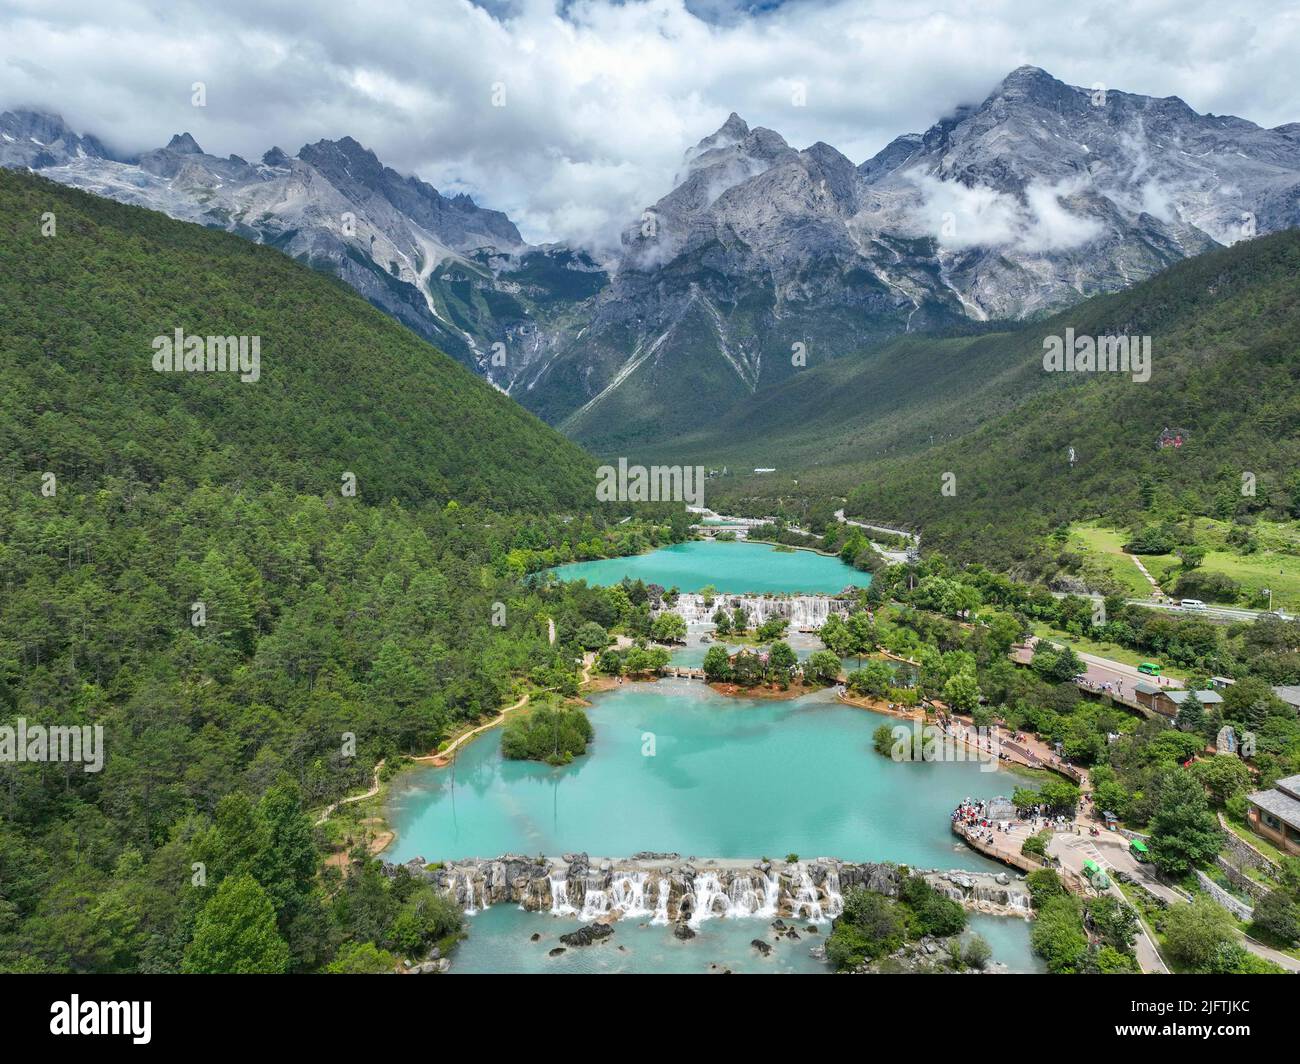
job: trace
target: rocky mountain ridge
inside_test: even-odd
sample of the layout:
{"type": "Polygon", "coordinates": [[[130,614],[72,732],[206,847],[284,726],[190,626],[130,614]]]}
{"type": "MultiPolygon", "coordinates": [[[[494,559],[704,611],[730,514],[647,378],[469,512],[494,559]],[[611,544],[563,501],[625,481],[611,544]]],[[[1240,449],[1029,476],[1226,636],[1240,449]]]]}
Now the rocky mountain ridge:
{"type": "Polygon", "coordinates": [[[688,152],[672,189],[624,229],[621,254],[607,269],[579,248],[528,246],[509,217],[395,172],[351,137],[305,145],[294,157],[274,147],[257,163],[207,155],[188,133],[137,159],[114,158],[98,139],[74,133],[56,116],[25,112],[0,114],[0,165],[32,168],[55,180],[269,243],[346,281],[383,309],[484,375],[527,407],[600,452],[624,453],[649,439],[691,433],[804,368],[864,351],[898,334],[969,328],[973,322],[1041,316],[1095,294],[1123,289],[1188,256],[1300,223],[1300,123],[1265,129],[1241,118],[1198,114],[1181,100],[1067,85],[1036,67],[1021,67],[1004,78],[981,103],[959,107],[924,132],[901,135],[859,166],[824,142],[799,151],[774,130],[750,126],[736,113],[688,152]]]}

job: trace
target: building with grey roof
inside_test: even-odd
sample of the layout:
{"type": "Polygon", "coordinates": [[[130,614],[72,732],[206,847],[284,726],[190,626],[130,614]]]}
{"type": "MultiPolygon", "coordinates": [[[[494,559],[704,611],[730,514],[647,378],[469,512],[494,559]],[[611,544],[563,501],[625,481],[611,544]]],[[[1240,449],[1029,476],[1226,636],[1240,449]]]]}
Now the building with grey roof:
{"type": "Polygon", "coordinates": [[[1248,794],[1248,819],[1253,830],[1285,852],[1300,855],[1300,773],[1278,781],[1273,789],[1248,794]]]}

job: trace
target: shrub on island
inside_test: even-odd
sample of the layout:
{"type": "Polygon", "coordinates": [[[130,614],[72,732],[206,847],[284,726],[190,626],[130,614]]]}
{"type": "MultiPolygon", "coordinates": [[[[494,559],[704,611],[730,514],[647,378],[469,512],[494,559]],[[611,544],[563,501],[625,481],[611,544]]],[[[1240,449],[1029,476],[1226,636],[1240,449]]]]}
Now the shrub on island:
{"type": "Polygon", "coordinates": [[[525,715],[516,717],[507,724],[502,737],[502,755],[509,759],[523,759],[545,761],[551,764],[566,764],[585,752],[593,737],[592,726],[585,712],[580,707],[540,707],[525,715]]]}

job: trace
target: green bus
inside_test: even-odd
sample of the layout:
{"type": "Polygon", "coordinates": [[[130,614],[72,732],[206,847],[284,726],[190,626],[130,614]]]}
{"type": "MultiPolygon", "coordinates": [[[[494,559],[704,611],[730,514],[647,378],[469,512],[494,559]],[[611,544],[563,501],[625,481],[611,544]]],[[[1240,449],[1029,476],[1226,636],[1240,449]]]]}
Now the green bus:
{"type": "Polygon", "coordinates": [[[1150,662],[1143,662],[1137,667],[1137,671],[1144,674],[1154,676],[1159,676],[1161,671],[1161,665],[1150,662]]]}

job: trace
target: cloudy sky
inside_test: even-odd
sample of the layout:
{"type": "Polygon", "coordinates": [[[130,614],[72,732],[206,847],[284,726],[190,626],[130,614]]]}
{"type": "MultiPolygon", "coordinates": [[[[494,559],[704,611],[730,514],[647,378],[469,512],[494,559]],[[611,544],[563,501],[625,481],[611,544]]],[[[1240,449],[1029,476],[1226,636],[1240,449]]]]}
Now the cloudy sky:
{"type": "Polygon", "coordinates": [[[1074,5],[1025,0],[958,0],[911,4],[896,0],[770,0],[752,5],[726,0],[338,0],[287,3],[270,0],[59,0],[0,0],[0,109],[32,105],[61,112],[71,125],[128,152],[160,146],[177,130],[190,130],[207,152],[257,158],[274,143],[294,154],[303,143],[351,134],[399,171],[416,173],[445,192],[468,191],[482,204],[507,211],[530,241],[569,239],[599,246],[670,187],[685,149],[720,126],[734,109],[752,125],[769,125],[799,148],[822,139],[859,163],[901,132],[921,131],[961,102],[978,102],[1011,68],[1032,63],[1073,84],[1181,97],[1198,111],[1240,115],[1267,126],[1300,120],[1300,9],[1290,0],[1094,0],[1074,5]],[[206,87],[206,107],[190,103],[195,81],[206,87]]]}

